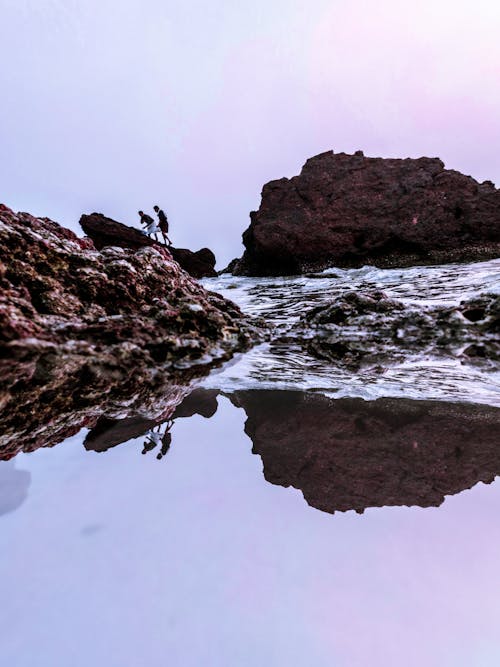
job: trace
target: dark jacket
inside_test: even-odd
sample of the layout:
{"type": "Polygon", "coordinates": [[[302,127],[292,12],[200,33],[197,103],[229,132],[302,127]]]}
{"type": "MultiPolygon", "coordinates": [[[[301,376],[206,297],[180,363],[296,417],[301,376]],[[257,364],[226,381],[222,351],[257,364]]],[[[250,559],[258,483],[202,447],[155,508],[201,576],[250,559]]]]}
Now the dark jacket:
{"type": "Polygon", "coordinates": [[[169,225],[168,222],[167,217],[163,210],[159,210],[157,213],[159,224],[160,229],[165,233],[168,233],[169,229],[169,225]]]}
{"type": "Polygon", "coordinates": [[[141,224],[144,224],[142,225],[147,226],[154,222],[154,220],[147,214],[143,214],[141,217],[141,224]]]}

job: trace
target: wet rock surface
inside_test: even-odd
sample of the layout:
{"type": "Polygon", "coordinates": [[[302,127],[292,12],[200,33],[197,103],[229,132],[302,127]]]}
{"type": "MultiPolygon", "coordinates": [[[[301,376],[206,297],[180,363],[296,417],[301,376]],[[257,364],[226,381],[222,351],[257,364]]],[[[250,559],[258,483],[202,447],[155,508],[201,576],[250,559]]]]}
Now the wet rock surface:
{"type": "Polygon", "coordinates": [[[500,360],[500,296],[492,294],[486,294],[451,307],[406,305],[397,300],[388,298],[382,291],[348,292],[332,300],[330,304],[318,306],[305,313],[300,320],[278,343],[284,344],[298,340],[306,350],[317,357],[327,359],[333,363],[355,368],[365,365],[384,364],[413,355],[446,356],[456,357],[465,363],[478,363],[498,369],[500,360]]]}
{"type": "Polygon", "coordinates": [[[230,267],[235,275],[265,276],[298,274],[321,270],[329,266],[354,267],[369,265],[388,267],[484,260],[500,256],[500,192],[489,180],[481,184],[470,177],[449,169],[437,158],[403,159],[367,158],[361,152],[351,155],[331,151],[309,159],[298,176],[271,181],[264,186],[259,210],[251,213],[251,224],[243,234],[244,256],[230,267]]]}
{"type": "Polygon", "coordinates": [[[368,402],[361,399],[331,399],[323,395],[290,391],[239,391],[230,396],[234,403],[245,410],[247,417],[245,431],[252,440],[254,453],[262,457],[265,479],[271,483],[301,490],[308,505],[327,512],[354,510],[360,513],[370,507],[413,505],[424,507],[439,506],[447,495],[456,494],[480,482],[491,483],[500,472],[500,409],[477,405],[386,398],[368,402]]]}
{"type": "Polygon", "coordinates": [[[50,421],[50,414],[66,416],[53,428],[61,432],[53,440],[61,439],[78,430],[85,420],[108,409],[119,413],[142,405],[149,395],[168,395],[171,387],[189,382],[192,378],[207,372],[210,365],[228,359],[236,351],[247,349],[259,336],[259,329],[231,302],[204,289],[175,262],[166,249],[159,246],[145,246],[136,251],[107,246],[99,253],[88,239],[82,239],[50,220],[12,211],[1,205],[0,210],[0,409],[7,417],[0,446],[13,455],[21,442],[28,450],[41,445],[35,433],[50,421]]]}
{"type": "MultiPolygon", "coordinates": [[[[156,247],[165,250],[165,246],[137,229],[111,219],[99,213],[93,213],[89,215],[81,215],[80,224],[84,232],[92,241],[96,249],[101,250],[106,247],[118,247],[135,250],[146,247],[156,247]]],[[[204,248],[196,252],[186,249],[169,246],[167,251],[182,268],[195,278],[212,277],[216,275],[215,267],[216,259],[212,251],[208,248],[204,248]]]]}

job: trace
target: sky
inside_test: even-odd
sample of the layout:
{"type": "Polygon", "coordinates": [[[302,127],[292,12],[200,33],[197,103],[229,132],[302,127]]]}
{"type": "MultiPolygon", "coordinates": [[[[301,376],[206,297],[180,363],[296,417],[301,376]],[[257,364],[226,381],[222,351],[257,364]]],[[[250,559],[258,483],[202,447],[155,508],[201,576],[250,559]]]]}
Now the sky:
{"type": "Polygon", "coordinates": [[[206,245],[216,252],[219,268],[242,252],[241,235],[249,223],[248,213],[259,207],[261,187],[269,180],[296,175],[307,158],[326,150],[353,152],[360,149],[370,156],[397,157],[440,156],[448,167],[500,185],[500,3],[496,0],[375,0],[255,0],[246,3],[231,0],[0,0],[0,187],[0,200],[12,208],[51,218],[80,233],[79,216],[96,210],[127,224],[138,224],[137,209],[151,210],[158,203],[168,213],[174,245],[196,249],[206,245]]]}

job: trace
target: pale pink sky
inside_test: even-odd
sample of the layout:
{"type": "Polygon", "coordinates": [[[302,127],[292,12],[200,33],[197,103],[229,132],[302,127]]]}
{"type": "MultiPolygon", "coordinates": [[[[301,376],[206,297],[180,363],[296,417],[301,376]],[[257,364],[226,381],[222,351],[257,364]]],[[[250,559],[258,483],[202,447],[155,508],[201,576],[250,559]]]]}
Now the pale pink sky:
{"type": "Polygon", "coordinates": [[[0,9],[1,41],[0,172],[2,201],[15,208],[49,216],[77,230],[80,212],[98,210],[129,223],[136,222],[136,210],[159,202],[170,215],[174,243],[195,248],[207,244],[215,250],[221,263],[241,253],[240,237],[248,222],[248,212],[259,205],[261,187],[267,180],[297,174],[306,158],[328,149],[350,152],[362,148],[366,154],[399,157],[427,155],[440,156],[449,167],[500,183],[500,39],[500,4],[495,0],[450,0],[407,2],[392,0],[282,0],[171,2],[164,0],[2,0],[0,9]]]}

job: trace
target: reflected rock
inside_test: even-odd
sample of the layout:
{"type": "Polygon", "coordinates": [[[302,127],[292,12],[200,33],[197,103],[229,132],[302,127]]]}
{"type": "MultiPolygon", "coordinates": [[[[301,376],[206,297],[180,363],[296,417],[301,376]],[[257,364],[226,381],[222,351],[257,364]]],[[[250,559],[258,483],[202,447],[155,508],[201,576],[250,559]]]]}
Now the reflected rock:
{"type": "Polygon", "coordinates": [[[218,390],[208,390],[201,388],[196,388],[187,394],[176,407],[170,406],[170,409],[163,412],[155,418],[146,418],[137,415],[121,419],[113,419],[101,415],[84,440],[84,448],[90,451],[103,452],[115,446],[145,435],[149,431],[159,424],[161,424],[167,420],[190,417],[197,414],[209,419],[215,414],[218,406],[217,402],[218,390]]]}
{"type": "Polygon", "coordinates": [[[153,419],[148,419],[138,416],[134,416],[122,419],[111,419],[105,416],[100,416],[95,425],[87,435],[84,441],[84,448],[89,451],[104,452],[117,445],[141,436],[155,426],[158,422],[153,419]]]}
{"type": "Polygon", "coordinates": [[[219,394],[219,390],[206,389],[202,388],[195,388],[182,402],[176,409],[173,415],[174,419],[181,417],[189,417],[198,414],[206,418],[211,418],[217,412],[218,406],[217,398],[219,394]]]}
{"type": "Polygon", "coordinates": [[[491,483],[500,472],[500,409],[480,405],[384,398],[368,402],[358,398],[331,399],[322,395],[290,391],[239,391],[231,396],[233,403],[244,409],[247,415],[245,430],[253,442],[253,453],[262,456],[265,479],[273,484],[300,489],[309,505],[326,512],[354,510],[361,513],[368,507],[397,506],[439,506],[447,495],[453,495],[480,482],[491,483]]]}

